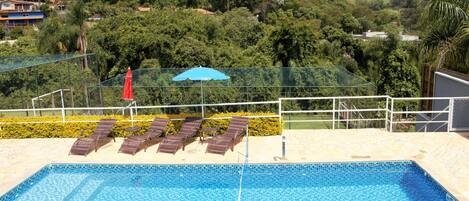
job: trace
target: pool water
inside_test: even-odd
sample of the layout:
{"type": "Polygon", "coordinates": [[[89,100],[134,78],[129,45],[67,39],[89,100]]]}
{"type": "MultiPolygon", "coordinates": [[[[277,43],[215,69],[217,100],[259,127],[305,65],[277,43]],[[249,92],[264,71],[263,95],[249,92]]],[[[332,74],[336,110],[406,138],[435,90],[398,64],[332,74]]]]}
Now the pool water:
{"type": "Polygon", "coordinates": [[[319,163],[297,164],[249,164],[241,171],[243,165],[232,164],[220,165],[136,165],[86,164],[52,164],[45,167],[16,187],[1,197],[0,200],[25,200],[29,201],[42,200],[132,200],[238,200],[238,196],[243,200],[404,200],[414,201],[455,200],[451,195],[414,162],[410,161],[395,161],[388,162],[319,163]]]}

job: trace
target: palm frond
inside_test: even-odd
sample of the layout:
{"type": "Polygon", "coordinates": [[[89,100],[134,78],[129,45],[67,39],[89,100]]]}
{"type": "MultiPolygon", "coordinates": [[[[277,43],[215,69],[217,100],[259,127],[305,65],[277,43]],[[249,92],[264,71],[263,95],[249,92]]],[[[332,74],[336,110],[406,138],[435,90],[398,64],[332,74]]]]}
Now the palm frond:
{"type": "Polygon", "coordinates": [[[426,4],[424,17],[427,28],[426,32],[422,38],[421,45],[421,54],[427,59],[433,60],[433,61],[437,67],[446,66],[444,67],[454,68],[467,67],[468,61],[467,56],[469,53],[468,49],[469,45],[469,0],[429,0],[426,4]]]}
{"type": "Polygon", "coordinates": [[[465,22],[464,21],[463,25],[461,25],[457,33],[458,38],[460,38],[462,40],[469,40],[469,21],[465,22]]]}
{"type": "Polygon", "coordinates": [[[451,38],[455,36],[456,35],[444,27],[440,26],[432,26],[434,27],[430,27],[423,37],[421,42],[422,46],[426,49],[438,49],[441,45],[443,43],[449,38],[451,38]]]}
{"type": "Polygon", "coordinates": [[[459,23],[469,19],[469,16],[467,12],[468,2],[467,0],[431,0],[427,8],[427,17],[432,21],[448,21],[454,23],[459,23]]]}

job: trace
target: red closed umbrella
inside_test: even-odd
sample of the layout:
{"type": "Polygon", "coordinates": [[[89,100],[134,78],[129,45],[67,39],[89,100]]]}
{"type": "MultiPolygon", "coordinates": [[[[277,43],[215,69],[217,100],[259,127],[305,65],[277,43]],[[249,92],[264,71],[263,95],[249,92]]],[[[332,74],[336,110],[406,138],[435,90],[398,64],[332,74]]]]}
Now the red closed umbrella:
{"type": "Polygon", "coordinates": [[[124,86],[122,95],[122,99],[129,101],[131,101],[134,99],[133,95],[132,86],[132,72],[130,66],[126,74],[124,86]]]}

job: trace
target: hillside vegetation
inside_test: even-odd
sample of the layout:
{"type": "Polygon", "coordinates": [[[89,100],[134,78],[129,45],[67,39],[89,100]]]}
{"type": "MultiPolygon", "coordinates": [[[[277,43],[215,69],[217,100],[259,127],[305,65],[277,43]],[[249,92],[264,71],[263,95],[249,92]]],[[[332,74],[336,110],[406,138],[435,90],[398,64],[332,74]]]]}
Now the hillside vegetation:
{"type": "MultiPolygon", "coordinates": [[[[393,96],[420,96],[421,75],[422,68],[430,67],[434,68],[445,67],[468,73],[469,44],[468,11],[469,5],[468,1],[421,0],[218,0],[78,0],[70,2],[65,13],[61,15],[52,10],[48,10],[48,17],[37,32],[30,29],[12,30],[1,35],[18,39],[17,43],[11,47],[5,43],[0,45],[1,56],[22,55],[76,53],[96,53],[100,70],[99,79],[104,80],[125,72],[129,65],[132,69],[169,67],[176,68],[197,66],[230,67],[287,67],[314,66],[328,64],[343,66],[350,71],[376,84],[379,94],[387,94],[393,96]],[[358,34],[368,31],[385,31],[389,36],[385,39],[373,39],[365,41],[353,38],[351,34],[358,34]],[[400,40],[400,33],[420,35],[421,41],[405,42],[400,40]],[[87,19],[92,16],[100,16],[102,20],[92,22],[87,19]]],[[[10,77],[2,76],[0,80],[1,85],[11,83],[10,77]]]]}

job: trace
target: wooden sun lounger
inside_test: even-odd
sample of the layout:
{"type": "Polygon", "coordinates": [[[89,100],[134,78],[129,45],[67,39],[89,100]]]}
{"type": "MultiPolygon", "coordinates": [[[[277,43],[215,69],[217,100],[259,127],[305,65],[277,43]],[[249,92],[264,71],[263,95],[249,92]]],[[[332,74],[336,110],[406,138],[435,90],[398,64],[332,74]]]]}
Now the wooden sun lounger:
{"type": "Polygon", "coordinates": [[[143,149],[146,151],[147,148],[161,141],[161,137],[166,127],[169,122],[169,119],[167,119],[155,118],[151,124],[148,130],[142,135],[132,135],[125,139],[118,152],[123,153],[135,155],[137,152],[143,149]]]}
{"type": "Polygon", "coordinates": [[[186,118],[181,128],[177,134],[173,136],[167,136],[159,146],[157,152],[171,153],[175,154],[181,147],[184,151],[185,145],[186,145],[192,141],[189,140],[194,139],[194,138],[197,134],[197,132],[203,120],[202,118],[186,118]]]}
{"type": "Polygon", "coordinates": [[[83,138],[78,138],[74,143],[69,153],[69,154],[74,155],[82,155],[86,156],[87,155],[94,150],[95,152],[101,147],[115,139],[112,135],[111,137],[112,129],[117,121],[114,119],[103,119],[99,121],[97,128],[93,132],[93,134],[87,137],[83,138]]]}
{"type": "Polygon", "coordinates": [[[221,135],[215,136],[213,139],[209,140],[206,152],[211,153],[224,155],[229,148],[233,151],[235,145],[239,143],[242,139],[244,135],[243,134],[247,131],[248,121],[249,119],[245,117],[232,117],[229,125],[225,132],[221,135]]]}

